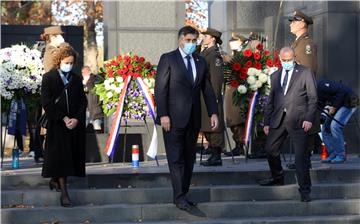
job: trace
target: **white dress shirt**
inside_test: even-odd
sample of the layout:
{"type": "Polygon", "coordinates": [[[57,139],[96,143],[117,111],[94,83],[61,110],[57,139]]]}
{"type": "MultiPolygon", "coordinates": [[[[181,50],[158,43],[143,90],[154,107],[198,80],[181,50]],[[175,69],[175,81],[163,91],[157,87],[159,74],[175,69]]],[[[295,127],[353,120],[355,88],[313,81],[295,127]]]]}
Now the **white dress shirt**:
{"type": "MultiPolygon", "coordinates": [[[[288,71],[288,78],[284,93],[285,96],[288,90],[289,85],[293,72],[294,68],[288,71]]],[[[286,73],[285,69],[282,69],[280,86],[282,84],[286,73]]]]}
{"type": "MultiPolygon", "coordinates": [[[[189,57],[190,55],[190,61],[192,68],[193,76],[193,80],[195,83],[196,75],[197,75],[196,72],[196,68],[194,59],[190,53],[189,57]]],[[[186,68],[187,68],[187,64],[188,64],[186,56],[188,55],[179,47],[179,50],[181,54],[186,68]]]]}

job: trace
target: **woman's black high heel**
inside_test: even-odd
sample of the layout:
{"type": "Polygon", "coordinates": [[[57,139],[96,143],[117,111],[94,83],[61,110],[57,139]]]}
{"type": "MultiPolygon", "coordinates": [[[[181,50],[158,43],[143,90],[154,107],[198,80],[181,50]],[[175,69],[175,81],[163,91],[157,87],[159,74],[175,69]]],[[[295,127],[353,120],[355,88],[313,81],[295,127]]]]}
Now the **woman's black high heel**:
{"type": "Polygon", "coordinates": [[[53,179],[52,178],[49,182],[49,189],[51,190],[55,189],[58,193],[59,192],[61,191],[59,187],[59,183],[53,179]]]}
{"type": "Polygon", "coordinates": [[[60,198],[60,203],[62,207],[73,207],[73,206],[69,198],[67,198],[67,202],[64,202],[62,195],[60,198]]]}

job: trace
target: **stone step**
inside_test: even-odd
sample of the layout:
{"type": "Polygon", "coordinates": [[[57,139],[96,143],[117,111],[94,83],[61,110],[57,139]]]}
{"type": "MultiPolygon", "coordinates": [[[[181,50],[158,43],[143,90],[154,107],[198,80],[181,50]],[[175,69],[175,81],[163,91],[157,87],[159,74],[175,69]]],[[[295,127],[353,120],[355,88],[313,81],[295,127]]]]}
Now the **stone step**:
{"type": "MultiPolygon", "coordinates": [[[[239,185],[217,186],[201,186],[191,188],[189,197],[194,201],[201,202],[215,202],[238,201],[256,201],[299,200],[298,186],[294,184],[291,185],[266,187],[255,185],[239,185]]],[[[163,203],[172,203],[172,190],[169,186],[168,188],[161,187],[159,188],[134,188],[112,189],[70,189],[69,193],[72,200],[75,205],[88,205],[125,204],[140,204],[163,203]]],[[[17,205],[37,206],[55,206],[59,205],[59,201],[60,193],[46,189],[41,190],[2,190],[1,195],[2,200],[0,204],[4,207],[9,207],[17,205]]],[[[347,184],[318,184],[313,186],[311,195],[313,199],[355,199],[360,198],[360,183],[351,183],[347,184]]]]}
{"type": "Polygon", "coordinates": [[[269,217],[287,217],[300,216],[309,217],[313,216],[342,215],[360,215],[360,199],[329,199],[323,200],[319,199],[308,203],[301,202],[297,200],[271,201],[213,202],[201,203],[194,209],[190,213],[181,211],[172,204],[135,204],[137,205],[122,204],[95,206],[79,206],[71,208],[64,208],[56,206],[27,208],[16,208],[2,209],[1,213],[2,217],[2,223],[12,224],[13,223],[20,224],[24,223],[28,224],[30,219],[32,223],[47,223],[57,221],[61,223],[66,222],[84,223],[87,219],[91,223],[122,222],[138,222],[155,221],[178,220],[185,221],[205,222],[210,219],[269,217]]]}
{"type": "MultiPolygon", "coordinates": [[[[123,172],[116,173],[112,172],[102,171],[102,173],[88,173],[85,178],[69,178],[69,185],[73,188],[126,188],[130,186],[138,188],[166,187],[171,186],[170,177],[168,171],[158,171],[153,168],[154,172],[146,173],[146,167],[141,170],[122,170],[123,172]]],[[[195,171],[193,175],[192,182],[193,186],[226,185],[232,185],[255,184],[260,179],[269,177],[269,171],[259,170],[238,170],[219,171],[214,168],[207,168],[200,171],[195,171]]],[[[1,186],[3,190],[22,189],[36,189],[48,187],[48,179],[42,178],[38,172],[34,173],[24,173],[26,174],[17,173],[13,175],[10,173],[2,174],[2,179],[1,186]]],[[[313,183],[360,183],[360,169],[329,169],[321,169],[311,170],[311,178],[313,183]]],[[[296,179],[294,170],[285,170],[285,180],[286,184],[296,184],[296,179]]]]}
{"type": "MultiPolygon", "coordinates": [[[[208,219],[204,221],[196,220],[198,221],[168,221],[146,222],[141,222],[148,224],[290,224],[288,223],[295,224],[360,224],[360,215],[338,215],[336,216],[332,215],[329,216],[312,216],[306,217],[302,216],[284,217],[268,217],[254,218],[248,219],[250,218],[236,219],[208,219]]],[[[115,224],[120,222],[110,222],[104,223],[102,222],[101,224],[115,224]]],[[[132,224],[135,222],[124,222],[122,224],[132,224]]],[[[63,223],[66,224],[79,224],[77,223],[63,223]]],[[[95,223],[91,222],[91,224],[99,224],[101,223],[95,223]]]]}

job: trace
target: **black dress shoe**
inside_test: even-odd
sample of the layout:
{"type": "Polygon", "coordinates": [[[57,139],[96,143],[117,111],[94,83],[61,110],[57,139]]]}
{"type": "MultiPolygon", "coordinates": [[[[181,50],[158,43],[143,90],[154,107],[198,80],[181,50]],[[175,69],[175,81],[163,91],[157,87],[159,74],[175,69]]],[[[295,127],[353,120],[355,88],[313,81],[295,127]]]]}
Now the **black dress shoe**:
{"type": "Polygon", "coordinates": [[[284,180],[283,178],[277,179],[269,178],[271,179],[266,179],[258,181],[258,184],[262,186],[283,186],[284,184],[284,180]]]}
{"type": "Polygon", "coordinates": [[[197,204],[196,202],[189,201],[187,198],[186,200],[189,205],[190,205],[194,207],[198,205],[197,204]]]}
{"type": "Polygon", "coordinates": [[[191,211],[191,209],[192,209],[190,204],[186,201],[179,203],[175,203],[176,207],[180,209],[181,210],[187,211],[191,211]]]}
{"type": "Polygon", "coordinates": [[[301,202],[310,202],[311,200],[310,194],[301,194],[301,202]]]}

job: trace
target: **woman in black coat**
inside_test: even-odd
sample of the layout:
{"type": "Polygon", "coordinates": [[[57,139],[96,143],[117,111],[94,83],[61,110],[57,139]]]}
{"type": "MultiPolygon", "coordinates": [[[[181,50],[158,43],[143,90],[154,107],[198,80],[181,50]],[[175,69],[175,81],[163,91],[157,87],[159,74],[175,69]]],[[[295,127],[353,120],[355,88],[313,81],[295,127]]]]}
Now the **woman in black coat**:
{"type": "Polygon", "coordinates": [[[43,165],[42,176],[47,178],[51,177],[49,184],[51,190],[55,188],[57,191],[61,191],[60,201],[62,206],[67,207],[72,206],[67,190],[67,176],[74,176],[85,177],[85,114],[87,102],[83,89],[81,77],[70,71],[75,62],[77,54],[69,44],[62,44],[59,48],[59,52],[55,55],[54,62],[55,69],[51,70],[43,76],[41,96],[42,100],[42,105],[48,118],[47,134],[45,146],[44,164],[43,165]]]}

